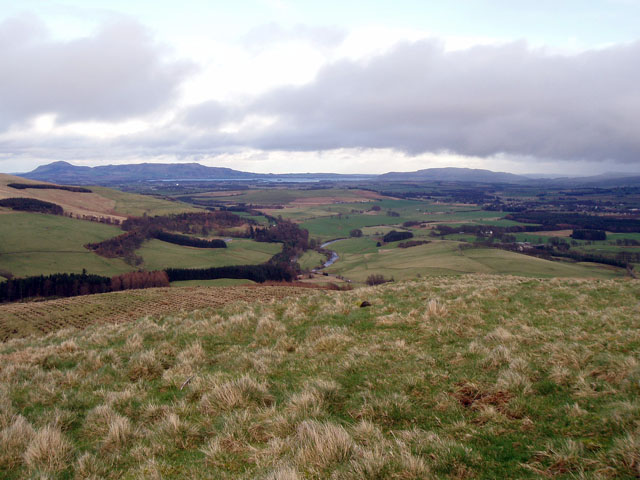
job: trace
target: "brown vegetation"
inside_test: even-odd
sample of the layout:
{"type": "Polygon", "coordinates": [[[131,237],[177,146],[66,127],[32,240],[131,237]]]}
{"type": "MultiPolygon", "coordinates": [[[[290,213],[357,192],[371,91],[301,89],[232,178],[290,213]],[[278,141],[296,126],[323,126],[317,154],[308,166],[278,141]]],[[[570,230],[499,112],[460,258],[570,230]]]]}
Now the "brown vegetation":
{"type": "Polygon", "coordinates": [[[231,302],[243,300],[250,302],[265,301],[308,292],[308,288],[293,287],[288,286],[246,287],[201,287],[157,288],[141,290],[134,294],[127,291],[30,303],[0,304],[0,341],[35,334],[45,334],[67,327],[83,328],[88,325],[98,323],[117,323],[126,322],[147,315],[157,315],[220,306],[231,302]]]}

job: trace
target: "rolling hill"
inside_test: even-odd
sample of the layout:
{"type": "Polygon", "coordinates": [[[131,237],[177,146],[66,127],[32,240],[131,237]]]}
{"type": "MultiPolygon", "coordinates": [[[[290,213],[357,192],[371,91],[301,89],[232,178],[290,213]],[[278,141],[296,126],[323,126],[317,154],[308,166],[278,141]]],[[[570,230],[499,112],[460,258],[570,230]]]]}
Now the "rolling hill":
{"type": "Polygon", "coordinates": [[[105,310],[109,304],[91,304],[92,298],[68,299],[48,326],[45,304],[12,305],[12,321],[39,316],[48,336],[16,338],[0,344],[0,465],[3,478],[192,478],[288,480],[317,479],[354,480],[358,479],[563,478],[633,479],[638,477],[640,366],[637,318],[638,281],[630,280],[547,280],[474,275],[390,284],[346,292],[315,291],[284,298],[261,288],[251,297],[240,293],[251,289],[218,290],[225,300],[204,308],[191,304],[192,294],[164,295],[165,290],[99,295],[123,315],[118,323],[86,325],[74,315],[105,310]],[[154,308],[173,302],[172,311],[154,308]],[[366,299],[369,308],[358,307],[366,299]]]}

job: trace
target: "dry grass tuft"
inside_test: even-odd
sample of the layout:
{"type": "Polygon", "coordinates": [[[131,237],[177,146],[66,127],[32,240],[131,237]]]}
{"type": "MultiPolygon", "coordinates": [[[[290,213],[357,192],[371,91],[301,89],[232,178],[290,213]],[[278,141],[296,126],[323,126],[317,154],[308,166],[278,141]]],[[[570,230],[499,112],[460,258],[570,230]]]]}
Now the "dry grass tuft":
{"type": "Polygon", "coordinates": [[[640,430],[636,430],[635,432],[627,434],[626,436],[617,440],[616,441],[611,452],[615,462],[626,473],[637,478],[640,477],[640,430]]]}
{"type": "Polygon", "coordinates": [[[289,466],[280,466],[266,476],[263,480],[300,480],[301,478],[298,473],[295,469],[289,466]]]}
{"type": "Polygon", "coordinates": [[[162,374],[163,370],[162,365],[156,357],[154,350],[149,350],[134,356],[129,362],[128,369],[128,376],[133,381],[142,380],[149,380],[157,378],[162,374]]]}
{"type": "Polygon", "coordinates": [[[265,382],[259,382],[247,375],[245,375],[237,379],[215,385],[210,391],[204,394],[200,402],[200,406],[202,411],[207,414],[215,414],[221,411],[226,411],[251,405],[264,406],[269,406],[273,401],[273,397],[269,392],[265,382]]]}
{"type": "Polygon", "coordinates": [[[297,445],[297,459],[305,465],[310,465],[321,468],[325,468],[329,465],[348,462],[354,450],[354,444],[352,438],[343,427],[332,423],[322,423],[311,420],[301,422],[296,431],[295,445],[297,445]]]}
{"type": "Polygon", "coordinates": [[[128,418],[118,415],[110,420],[107,433],[102,444],[102,450],[107,451],[118,452],[126,445],[133,436],[133,430],[130,422],[128,418]]]}
{"type": "Polygon", "coordinates": [[[73,449],[71,444],[58,429],[46,426],[35,433],[24,454],[24,460],[27,466],[33,471],[43,471],[53,473],[59,472],[66,469],[69,465],[73,449]]]}
{"type": "Polygon", "coordinates": [[[441,318],[446,316],[448,312],[447,307],[440,300],[436,299],[431,299],[427,304],[424,315],[424,320],[428,320],[432,318],[441,318]]]}
{"type": "Polygon", "coordinates": [[[11,469],[21,464],[23,460],[22,456],[27,446],[31,441],[35,434],[33,427],[29,423],[23,416],[19,415],[14,418],[12,423],[0,431],[0,467],[7,469],[11,469]]]}
{"type": "Polygon", "coordinates": [[[198,442],[200,435],[197,427],[189,422],[181,419],[176,413],[171,412],[158,424],[156,434],[160,443],[167,444],[171,447],[179,449],[184,449],[194,445],[198,442]]]}

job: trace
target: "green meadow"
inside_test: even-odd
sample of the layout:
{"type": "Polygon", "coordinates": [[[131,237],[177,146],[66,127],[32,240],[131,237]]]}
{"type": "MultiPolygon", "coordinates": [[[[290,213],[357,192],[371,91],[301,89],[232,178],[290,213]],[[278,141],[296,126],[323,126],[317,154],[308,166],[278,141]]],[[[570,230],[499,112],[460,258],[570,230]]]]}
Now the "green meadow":
{"type": "Polygon", "coordinates": [[[136,254],[142,257],[145,270],[158,270],[166,268],[203,268],[233,265],[256,264],[265,262],[282,249],[281,244],[256,242],[251,240],[233,238],[226,248],[213,249],[188,247],[172,244],[155,239],[145,242],[140,249],[136,250],[136,254]]]}
{"type": "Polygon", "coordinates": [[[357,282],[364,282],[370,274],[380,274],[397,280],[436,275],[458,275],[468,273],[496,273],[529,277],[571,277],[610,278],[623,275],[623,270],[609,267],[556,261],[550,261],[503,250],[487,248],[460,248],[462,244],[454,241],[433,240],[428,244],[402,249],[393,244],[376,247],[375,239],[366,238],[340,240],[329,247],[340,255],[340,259],[326,271],[357,282]]]}
{"type": "Polygon", "coordinates": [[[81,273],[85,268],[88,273],[110,276],[129,271],[133,268],[120,259],[109,259],[101,257],[87,250],[83,245],[94,242],[99,242],[123,233],[118,227],[59,216],[31,213],[12,213],[0,215],[0,270],[10,271],[14,276],[27,276],[57,273],[81,273]]]}

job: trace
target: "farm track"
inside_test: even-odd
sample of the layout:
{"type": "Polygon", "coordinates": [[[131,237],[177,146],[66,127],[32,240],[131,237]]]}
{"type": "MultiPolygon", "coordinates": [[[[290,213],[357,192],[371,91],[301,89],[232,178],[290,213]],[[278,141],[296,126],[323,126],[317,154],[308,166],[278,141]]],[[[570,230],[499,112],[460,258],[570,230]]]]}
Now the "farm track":
{"type": "Polygon", "coordinates": [[[217,308],[229,303],[242,301],[249,302],[264,302],[309,292],[307,288],[272,286],[258,287],[202,287],[160,288],[140,290],[134,290],[43,301],[0,305],[0,341],[32,335],[44,335],[63,328],[83,328],[89,325],[99,323],[121,323],[152,315],[164,315],[206,308],[217,308]]]}

